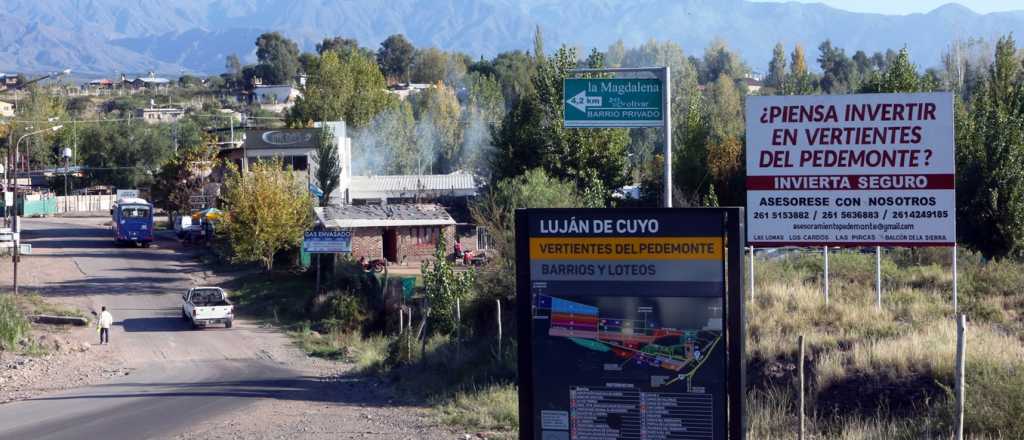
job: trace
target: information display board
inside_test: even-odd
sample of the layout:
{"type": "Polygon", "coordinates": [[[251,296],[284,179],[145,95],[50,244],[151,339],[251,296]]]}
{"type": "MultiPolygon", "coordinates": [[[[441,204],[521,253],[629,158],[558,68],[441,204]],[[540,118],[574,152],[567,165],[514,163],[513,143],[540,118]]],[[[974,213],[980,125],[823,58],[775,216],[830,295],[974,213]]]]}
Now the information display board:
{"type": "Polygon", "coordinates": [[[351,252],[351,231],[308,231],[304,233],[304,238],[302,246],[302,251],[308,253],[347,253],[351,252]]]}
{"type": "Polygon", "coordinates": [[[613,439],[646,440],[690,439],[711,440],[742,438],[743,340],[742,289],[742,208],[706,209],[539,209],[517,211],[517,295],[519,324],[520,434],[522,439],[553,440],[613,439]]]}
{"type": "Polygon", "coordinates": [[[664,127],[664,90],[660,79],[600,78],[568,78],[563,81],[564,119],[564,127],[581,128],[622,127],[664,127]]]}
{"type": "Polygon", "coordinates": [[[747,209],[750,243],[756,246],[953,246],[955,242],[954,132],[952,95],[948,93],[917,93],[814,96],[751,96],[747,98],[746,118],[747,122],[747,209]]]}

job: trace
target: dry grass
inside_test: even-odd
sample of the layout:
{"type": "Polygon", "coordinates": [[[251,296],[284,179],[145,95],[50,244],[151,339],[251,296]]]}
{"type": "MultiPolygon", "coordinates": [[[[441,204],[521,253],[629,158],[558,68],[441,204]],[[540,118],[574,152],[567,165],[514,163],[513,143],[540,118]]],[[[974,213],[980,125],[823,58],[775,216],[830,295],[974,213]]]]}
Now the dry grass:
{"type": "Polygon", "coordinates": [[[474,389],[458,393],[445,404],[439,407],[440,418],[445,424],[457,426],[468,427],[479,430],[498,430],[508,438],[516,438],[516,432],[515,428],[518,424],[518,392],[516,387],[511,385],[493,385],[482,389],[474,389]]]}
{"type": "MultiPolygon", "coordinates": [[[[858,439],[909,439],[945,437],[950,430],[956,333],[951,304],[952,273],[943,264],[912,265],[914,261],[943,259],[940,252],[903,253],[887,256],[883,263],[883,310],[877,310],[875,302],[874,255],[848,252],[831,255],[830,305],[824,305],[821,255],[793,255],[772,261],[757,262],[755,301],[748,307],[748,353],[751,358],[751,386],[747,402],[753,438],[793,438],[796,427],[795,361],[798,335],[804,335],[807,346],[809,432],[817,438],[858,439]]],[[[1024,295],[1006,284],[1022,281],[1022,265],[1006,263],[979,264],[968,254],[961,266],[960,301],[969,318],[967,359],[968,409],[966,425],[971,438],[1024,438],[1024,429],[1017,419],[1004,415],[1024,413],[1024,334],[1019,319],[1024,308],[1024,295]]]]}

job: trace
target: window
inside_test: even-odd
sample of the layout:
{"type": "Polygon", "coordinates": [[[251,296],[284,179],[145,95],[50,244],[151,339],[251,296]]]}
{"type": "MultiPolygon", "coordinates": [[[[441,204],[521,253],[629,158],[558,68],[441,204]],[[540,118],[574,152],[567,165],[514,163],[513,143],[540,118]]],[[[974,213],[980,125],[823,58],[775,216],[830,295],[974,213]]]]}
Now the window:
{"type": "Polygon", "coordinates": [[[136,219],[144,219],[149,217],[149,208],[144,206],[129,206],[121,208],[121,215],[123,218],[136,219]]]}
{"type": "Polygon", "coordinates": [[[482,227],[477,227],[478,243],[478,248],[482,250],[493,249],[493,238],[487,233],[486,229],[482,227]]]}
{"type": "Polygon", "coordinates": [[[411,235],[413,238],[416,245],[436,245],[439,237],[439,229],[432,227],[415,227],[411,229],[411,235]]]}

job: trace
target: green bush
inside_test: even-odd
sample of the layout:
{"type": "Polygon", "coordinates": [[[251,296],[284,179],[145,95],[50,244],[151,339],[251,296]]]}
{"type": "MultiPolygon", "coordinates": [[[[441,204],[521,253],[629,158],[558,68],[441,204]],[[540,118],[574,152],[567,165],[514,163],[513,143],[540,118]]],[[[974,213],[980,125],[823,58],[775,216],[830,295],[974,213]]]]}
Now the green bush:
{"type": "Polygon", "coordinates": [[[324,329],[332,333],[357,333],[362,331],[368,319],[368,314],[365,300],[357,294],[350,292],[344,292],[333,296],[329,299],[322,323],[324,329]]]}
{"type": "MultiPolygon", "coordinates": [[[[1020,417],[1024,412],[1024,360],[1016,365],[1011,366],[980,363],[973,365],[968,363],[965,375],[966,392],[965,405],[965,432],[971,437],[985,435],[993,438],[1024,439],[1024,423],[1021,423],[1020,417]]],[[[950,416],[952,416],[952,404],[956,400],[950,399],[950,416]]]]}
{"type": "Polygon", "coordinates": [[[14,298],[8,294],[6,295],[0,295],[0,349],[7,351],[13,349],[21,339],[28,335],[30,330],[30,324],[22,313],[18,308],[14,298]]]}

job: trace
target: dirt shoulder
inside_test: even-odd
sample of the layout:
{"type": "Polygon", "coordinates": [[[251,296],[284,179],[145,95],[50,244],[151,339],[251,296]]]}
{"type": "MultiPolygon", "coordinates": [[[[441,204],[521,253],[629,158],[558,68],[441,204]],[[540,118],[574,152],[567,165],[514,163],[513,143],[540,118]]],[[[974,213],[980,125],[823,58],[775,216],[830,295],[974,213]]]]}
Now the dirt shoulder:
{"type": "MultiPolygon", "coordinates": [[[[398,401],[386,385],[375,379],[351,374],[352,364],[308,357],[278,328],[242,318],[230,329],[213,328],[200,331],[180,331],[180,315],[174,320],[175,292],[188,285],[229,285],[240,273],[218,273],[197,263],[192,251],[180,248],[178,241],[163,239],[152,250],[109,249],[97,243],[104,219],[47,219],[49,232],[25,234],[27,239],[36,241],[36,254],[22,261],[19,276],[27,289],[41,295],[47,303],[78,309],[87,317],[102,304],[111,307],[115,316],[110,345],[99,345],[95,327],[34,326],[23,350],[34,354],[3,354],[0,358],[0,403],[22,400],[138,374],[153,362],[166,360],[261,359],[296,372],[299,377],[314,378],[319,386],[299,392],[285,388],[277,395],[203,422],[181,425],[191,427],[190,432],[169,437],[178,439],[261,438],[335,439],[340,438],[435,439],[463,437],[438,424],[427,408],[398,401]],[[81,237],[78,231],[83,228],[91,236],[81,237]]],[[[10,278],[10,264],[0,264],[0,280],[10,278]]]]}

